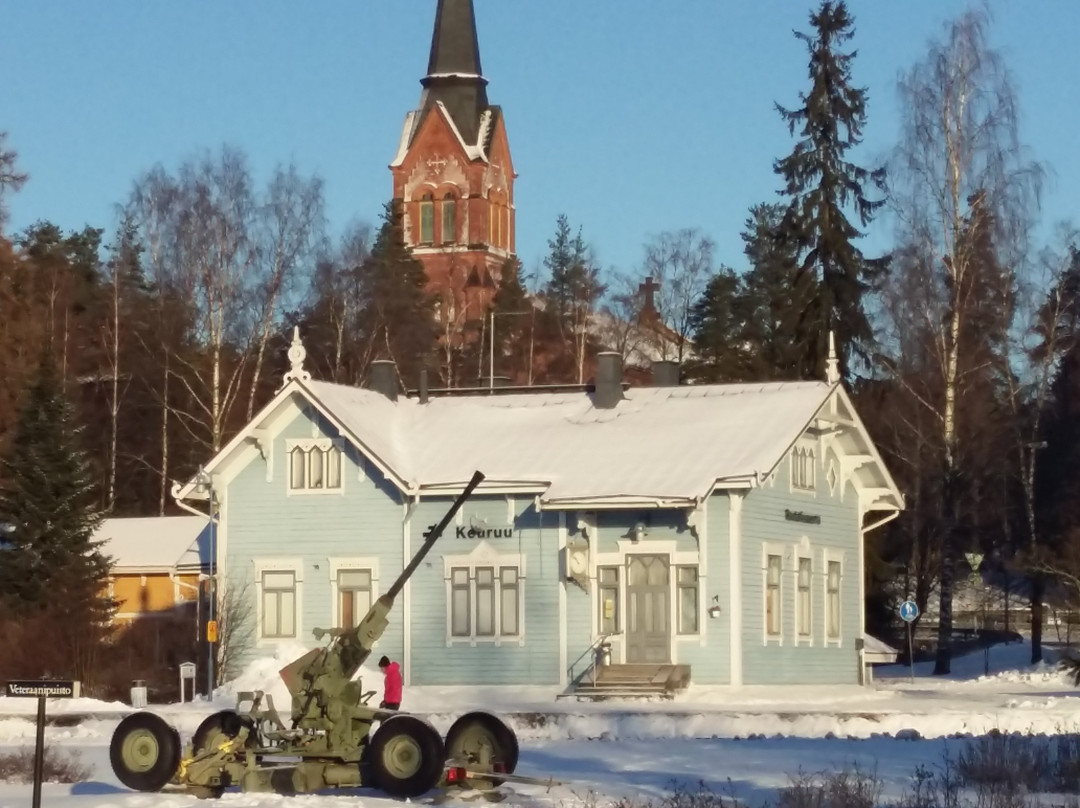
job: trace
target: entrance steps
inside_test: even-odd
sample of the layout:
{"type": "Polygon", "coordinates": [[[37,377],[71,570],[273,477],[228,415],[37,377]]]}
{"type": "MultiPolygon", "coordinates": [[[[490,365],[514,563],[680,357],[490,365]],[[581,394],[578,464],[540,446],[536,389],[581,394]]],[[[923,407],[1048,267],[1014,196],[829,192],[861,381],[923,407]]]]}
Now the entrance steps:
{"type": "Polygon", "coordinates": [[[575,697],[596,700],[615,698],[671,698],[678,692],[686,689],[690,680],[690,665],[640,664],[613,664],[597,666],[586,672],[562,697],[575,697]]]}

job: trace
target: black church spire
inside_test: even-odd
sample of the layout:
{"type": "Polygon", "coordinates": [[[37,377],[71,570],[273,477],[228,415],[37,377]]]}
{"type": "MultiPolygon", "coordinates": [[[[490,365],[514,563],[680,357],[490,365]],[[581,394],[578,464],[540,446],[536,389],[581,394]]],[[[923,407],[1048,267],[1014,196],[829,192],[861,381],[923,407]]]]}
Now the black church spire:
{"type": "Polygon", "coordinates": [[[487,81],[483,78],[473,4],[472,0],[438,0],[427,75],[421,82],[424,89],[421,102],[422,114],[426,115],[436,101],[442,101],[467,145],[476,145],[481,117],[488,107],[486,88],[487,81]]]}

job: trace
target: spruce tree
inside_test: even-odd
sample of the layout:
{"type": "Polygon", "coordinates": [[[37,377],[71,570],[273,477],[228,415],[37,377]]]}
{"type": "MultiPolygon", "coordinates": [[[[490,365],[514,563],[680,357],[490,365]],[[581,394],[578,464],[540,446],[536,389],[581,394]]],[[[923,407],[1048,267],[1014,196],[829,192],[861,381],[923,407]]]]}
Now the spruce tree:
{"type": "Polygon", "coordinates": [[[843,1],[825,0],[810,18],[812,33],[795,32],[809,51],[810,92],[800,93],[800,105],[793,109],[775,106],[798,142],[790,155],[775,162],[774,169],[784,182],[782,193],[788,200],[782,235],[800,255],[800,284],[815,284],[818,292],[799,320],[799,338],[807,347],[800,370],[805,377],[823,377],[829,330],[835,331],[843,369],[847,375],[853,356],[869,358],[875,338],[864,304],[864,295],[887,269],[887,259],[867,259],[854,244],[863,234],[844,212],[853,209],[861,226],[865,228],[884,201],[867,196],[867,185],[884,189],[885,169],[866,170],[847,159],[848,152],[860,143],[867,116],[867,89],[853,86],[851,73],[856,52],[840,50],[854,36],[854,21],[843,1]]]}
{"type": "Polygon", "coordinates": [[[80,444],[80,429],[76,424],[72,408],[64,394],[50,348],[45,349],[34,381],[28,391],[7,453],[0,461],[0,525],[4,525],[8,544],[0,568],[0,601],[9,614],[28,616],[46,611],[65,622],[68,628],[87,633],[100,628],[107,619],[112,605],[106,595],[109,565],[93,535],[101,520],[90,464],[80,444]]]}
{"type": "Polygon", "coordinates": [[[367,360],[390,359],[396,363],[401,380],[413,385],[433,352],[437,335],[434,317],[434,299],[426,290],[427,278],[423,265],[412,254],[405,242],[401,201],[395,200],[385,205],[382,223],[370,255],[360,267],[358,282],[360,323],[366,345],[367,360]]]}
{"type": "Polygon", "coordinates": [[[515,258],[509,258],[504,263],[491,309],[495,316],[495,333],[487,338],[494,338],[496,359],[495,374],[509,376],[514,384],[528,384],[532,378],[532,367],[535,345],[536,310],[521,280],[521,262],[515,258]]]}
{"type": "Polygon", "coordinates": [[[749,267],[743,278],[741,298],[739,307],[744,323],[739,343],[747,353],[743,381],[799,379],[803,371],[803,360],[813,349],[812,341],[800,327],[802,313],[812,304],[817,291],[817,284],[801,270],[796,248],[780,234],[786,210],[780,204],[761,204],[752,207],[741,235],[749,267]]]}

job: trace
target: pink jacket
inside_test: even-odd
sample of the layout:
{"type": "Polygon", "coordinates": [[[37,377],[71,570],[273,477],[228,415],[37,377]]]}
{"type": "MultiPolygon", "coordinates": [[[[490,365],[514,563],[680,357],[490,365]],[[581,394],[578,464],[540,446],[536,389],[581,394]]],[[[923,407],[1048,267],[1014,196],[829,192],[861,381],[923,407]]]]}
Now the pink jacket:
{"type": "Polygon", "coordinates": [[[402,679],[399,666],[397,662],[392,662],[385,668],[384,697],[384,701],[393,704],[400,704],[402,697],[402,679]]]}

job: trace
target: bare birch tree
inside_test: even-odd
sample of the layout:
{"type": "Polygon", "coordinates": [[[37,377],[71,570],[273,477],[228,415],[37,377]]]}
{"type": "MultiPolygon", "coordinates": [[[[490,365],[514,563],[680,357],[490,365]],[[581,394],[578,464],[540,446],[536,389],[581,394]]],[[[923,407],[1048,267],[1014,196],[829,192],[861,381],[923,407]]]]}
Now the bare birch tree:
{"type": "Polygon", "coordinates": [[[683,362],[692,344],[692,316],[694,305],[702,296],[710,280],[715,274],[713,241],[696,229],[687,228],[676,231],[662,233],[646,245],[642,273],[657,284],[651,301],[661,324],[671,332],[655,331],[647,338],[659,358],[683,362]]]}
{"type": "MultiPolygon", "coordinates": [[[[940,446],[941,561],[938,648],[934,674],[946,674],[950,671],[953,587],[961,540],[958,510],[961,480],[958,408],[974,376],[983,371],[978,360],[965,351],[975,337],[974,296],[985,292],[979,285],[988,240],[996,245],[1013,243],[1038,199],[1038,172],[1025,159],[1019,140],[1016,96],[1001,57],[987,43],[988,14],[983,10],[969,11],[947,25],[944,37],[931,43],[926,57],[901,77],[902,134],[895,161],[894,203],[910,258],[907,268],[922,274],[918,312],[937,383],[916,398],[932,413],[940,446]]],[[[1013,270],[998,259],[1005,273],[1013,270]]]]}
{"type": "Polygon", "coordinates": [[[256,230],[257,278],[255,282],[253,305],[256,313],[254,366],[251,375],[246,415],[250,421],[255,409],[267,344],[279,323],[282,300],[292,290],[296,274],[301,268],[314,264],[314,255],[324,231],[323,183],[321,179],[301,177],[294,165],[284,169],[279,167],[270,181],[265,199],[258,209],[256,230]]]}

